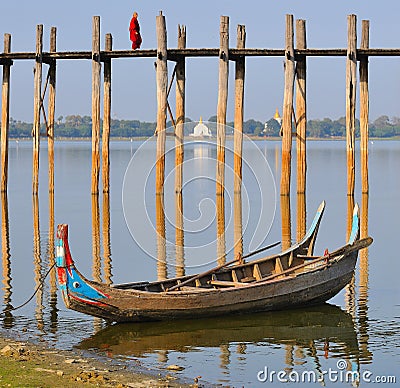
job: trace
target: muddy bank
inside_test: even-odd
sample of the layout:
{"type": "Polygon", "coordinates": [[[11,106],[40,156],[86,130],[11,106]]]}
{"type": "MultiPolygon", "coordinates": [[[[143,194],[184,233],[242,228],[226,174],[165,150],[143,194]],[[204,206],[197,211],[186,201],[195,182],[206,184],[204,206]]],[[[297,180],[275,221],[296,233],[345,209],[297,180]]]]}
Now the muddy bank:
{"type": "Polygon", "coordinates": [[[173,365],[166,374],[157,376],[128,370],[126,366],[112,360],[102,361],[90,357],[78,351],[62,351],[55,349],[50,349],[34,344],[0,337],[0,387],[7,387],[86,387],[116,387],[120,388],[131,387],[197,387],[202,386],[195,382],[191,384],[180,383],[173,365]]]}

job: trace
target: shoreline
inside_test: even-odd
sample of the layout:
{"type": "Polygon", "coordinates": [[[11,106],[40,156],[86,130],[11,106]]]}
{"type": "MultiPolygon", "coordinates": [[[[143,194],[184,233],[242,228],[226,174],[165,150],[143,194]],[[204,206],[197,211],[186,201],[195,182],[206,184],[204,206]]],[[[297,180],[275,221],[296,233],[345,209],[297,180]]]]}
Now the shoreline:
{"type": "MultiPolygon", "coordinates": [[[[250,140],[255,141],[281,141],[283,137],[267,137],[247,136],[245,133],[242,140],[246,141],[250,140]]],[[[110,143],[115,141],[122,142],[145,141],[153,137],[134,137],[130,138],[122,137],[110,137],[110,143]]],[[[61,141],[59,142],[71,141],[76,142],[80,141],[91,142],[93,138],[89,137],[55,137],[54,142],[61,141]]],[[[305,140],[310,141],[346,141],[346,137],[324,138],[320,138],[310,137],[305,140]]],[[[390,138],[374,137],[369,137],[369,141],[400,141],[400,136],[395,136],[390,138]]],[[[198,138],[190,136],[185,136],[183,140],[206,141],[216,141],[216,137],[208,138],[198,138]]],[[[25,138],[9,138],[9,142],[28,142],[32,141],[32,138],[25,138]]],[[[233,140],[235,138],[231,135],[227,135],[225,140],[233,140]]],[[[166,140],[174,140],[172,136],[168,136],[166,140]]],[[[45,144],[47,143],[46,139],[41,141],[45,144]]],[[[360,141],[359,136],[355,141],[360,141]]],[[[292,142],[295,143],[295,135],[292,142]]]]}
{"type": "Polygon", "coordinates": [[[179,382],[179,378],[173,368],[164,372],[149,372],[137,370],[133,367],[128,367],[116,359],[110,359],[89,355],[87,351],[75,350],[60,350],[50,346],[40,345],[27,341],[22,341],[10,338],[1,333],[0,338],[0,386],[9,387],[20,387],[22,382],[24,387],[47,387],[51,388],[58,387],[114,387],[121,388],[130,387],[134,388],[155,387],[198,387],[197,383],[191,384],[184,382],[179,382]]]}

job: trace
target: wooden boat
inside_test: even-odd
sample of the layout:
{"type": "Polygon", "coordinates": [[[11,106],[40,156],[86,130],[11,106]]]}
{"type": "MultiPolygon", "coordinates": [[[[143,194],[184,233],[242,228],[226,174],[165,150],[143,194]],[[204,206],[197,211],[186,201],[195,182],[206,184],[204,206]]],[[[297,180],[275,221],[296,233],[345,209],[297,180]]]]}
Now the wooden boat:
{"type": "Polygon", "coordinates": [[[235,313],[278,310],[322,303],[330,299],[346,286],[352,278],[359,250],[373,243],[371,237],[359,240],[359,217],[357,204],[354,210],[351,235],[347,244],[333,252],[322,256],[313,256],[315,240],[325,206],[324,201],[320,206],[309,230],[301,241],[281,253],[248,262],[237,260],[195,276],[191,275],[159,281],[122,284],[109,286],[105,284],[88,280],[76,268],[70,252],[68,241],[68,226],[64,224],[58,226],[57,235],[58,239],[56,264],[58,273],[58,279],[64,302],[68,308],[87,314],[118,322],[134,322],[206,317],[235,313]]]}

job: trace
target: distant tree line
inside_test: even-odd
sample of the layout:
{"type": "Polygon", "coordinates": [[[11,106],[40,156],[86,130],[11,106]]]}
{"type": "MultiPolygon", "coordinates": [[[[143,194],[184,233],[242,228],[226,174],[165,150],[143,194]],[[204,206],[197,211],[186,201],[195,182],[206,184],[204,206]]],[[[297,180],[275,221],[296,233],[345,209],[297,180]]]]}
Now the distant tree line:
{"type": "MultiPolygon", "coordinates": [[[[61,116],[57,118],[55,125],[55,137],[79,138],[91,137],[92,121],[90,116],[70,115],[65,117],[61,116]]],[[[123,120],[113,119],[111,122],[111,137],[125,138],[140,137],[149,137],[154,134],[156,127],[156,122],[144,122],[137,120],[123,120]]],[[[307,124],[307,136],[318,138],[336,138],[345,137],[346,132],[345,125],[345,118],[343,117],[333,120],[329,118],[309,120],[307,124]]],[[[390,118],[384,114],[369,124],[369,133],[371,137],[386,138],[400,136],[400,117],[390,118]]],[[[243,130],[245,134],[254,136],[265,137],[276,137],[280,135],[280,124],[272,118],[265,123],[256,120],[250,119],[243,123],[243,130]]],[[[28,123],[11,119],[9,133],[10,137],[19,138],[27,138],[31,137],[32,127],[32,123],[28,123]]],[[[356,136],[359,136],[359,120],[356,120],[356,136]]],[[[211,122],[216,122],[216,116],[212,116],[207,120],[211,122]]],[[[46,132],[45,126],[42,124],[42,133],[46,132]]],[[[168,122],[166,127],[171,127],[172,123],[168,122]]],[[[226,124],[233,127],[233,121],[226,124]]],[[[186,122],[191,122],[191,118],[186,118],[186,122]]]]}

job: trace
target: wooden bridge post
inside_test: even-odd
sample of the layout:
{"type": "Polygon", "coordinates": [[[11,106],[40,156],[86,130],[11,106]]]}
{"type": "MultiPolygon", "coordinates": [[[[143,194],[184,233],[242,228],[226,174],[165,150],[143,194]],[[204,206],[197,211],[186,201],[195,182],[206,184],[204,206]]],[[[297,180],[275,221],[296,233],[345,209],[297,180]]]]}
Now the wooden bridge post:
{"type": "MultiPolygon", "coordinates": [[[[306,106],[307,108],[306,93],[306,56],[302,55],[297,57],[296,76],[296,124],[297,163],[297,193],[305,193],[306,189],[306,135],[307,113],[306,106]]],[[[297,49],[307,49],[306,36],[306,24],[305,20],[296,20],[296,43],[297,49]]]]}
{"type": "Polygon", "coordinates": [[[156,75],[157,87],[157,104],[158,108],[157,115],[157,144],[156,167],[156,194],[162,194],[164,186],[165,162],[166,125],[167,95],[168,74],[167,63],[167,37],[165,17],[160,10],[160,14],[156,18],[157,46],[156,75]]]}
{"type": "MultiPolygon", "coordinates": [[[[359,63],[360,81],[360,137],[361,159],[361,171],[362,193],[369,193],[368,167],[368,147],[369,135],[368,131],[369,117],[369,106],[368,65],[368,56],[362,56],[359,63]]],[[[362,20],[362,35],[360,49],[369,49],[369,20],[362,20]]]]}
{"type": "MultiPolygon", "coordinates": [[[[104,61],[104,103],[102,141],[102,171],[103,193],[109,193],[109,168],[110,164],[109,157],[109,142],[110,138],[111,118],[111,59],[109,58],[104,61]]],[[[105,51],[112,51],[112,35],[108,33],[105,38],[105,51]]]]}
{"type": "MultiPolygon", "coordinates": [[[[306,56],[302,55],[297,57],[296,74],[296,134],[297,156],[297,241],[300,241],[306,233],[306,173],[307,169],[306,158],[306,137],[307,115],[306,82],[306,56]]],[[[306,24],[305,20],[296,20],[296,45],[297,49],[307,49],[306,36],[306,24]]]]}
{"type": "Polygon", "coordinates": [[[100,145],[100,82],[101,74],[100,51],[100,16],[94,16],[92,23],[92,183],[91,190],[92,194],[98,194],[100,159],[99,149],[100,145]]]}
{"type": "MultiPolygon", "coordinates": [[[[2,98],[1,132],[1,192],[7,192],[8,178],[8,147],[9,125],[9,117],[10,95],[10,71],[11,63],[3,64],[2,98]]],[[[11,34],[4,34],[4,53],[10,53],[11,49],[11,34]]]]}
{"type": "Polygon", "coordinates": [[[220,36],[219,67],[219,86],[218,95],[217,118],[217,149],[216,194],[219,195],[223,195],[224,191],[225,163],[225,132],[227,108],[228,88],[229,62],[229,16],[221,16],[220,23],[220,36]]]}
{"type": "MultiPolygon", "coordinates": [[[[288,195],[282,196],[281,194],[280,198],[281,212],[281,221],[282,235],[281,239],[282,243],[282,250],[286,250],[292,245],[291,238],[291,211],[290,196],[288,195]]],[[[288,262],[282,263],[287,267],[288,262]]]]}
{"type": "Polygon", "coordinates": [[[280,191],[281,195],[290,195],[291,163],[292,131],[293,98],[294,90],[295,68],[294,43],[293,16],[288,14],[286,17],[286,27],[285,50],[285,83],[283,108],[282,131],[282,157],[281,180],[281,186],[280,191]]]}
{"type": "Polygon", "coordinates": [[[43,41],[43,25],[37,25],[36,32],[36,60],[34,74],[34,114],[33,129],[32,133],[33,137],[33,169],[32,190],[33,194],[38,194],[39,178],[39,162],[40,140],[40,118],[41,96],[42,74],[42,63],[43,41]]]}
{"type": "Polygon", "coordinates": [[[348,43],[347,52],[346,75],[346,139],[347,161],[347,195],[354,195],[355,183],[355,116],[356,94],[356,87],[357,77],[356,73],[357,69],[357,56],[356,52],[357,46],[356,21],[356,15],[348,15],[348,43]]]}
{"type": "MultiPolygon", "coordinates": [[[[234,191],[237,192],[241,191],[242,177],[242,159],[243,137],[243,133],[244,91],[245,69],[245,57],[243,56],[236,60],[235,75],[235,103],[234,126],[234,191]]],[[[237,49],[244,49],[245,47],[246,33],[244,25],[237,25],[237,49]]]]}
{"type": "MultiPolygon", "coordinates": [[[[185,57],[179,57],[176,66],[176,119],[175,142],[175,192],[180,193],[182,189],[183,170],[182,165],[184,157],[184,147],[183,149],[184,138],[185,105],[185,57]]],[[[186,27],[178,25],[178,49],[182,49],[186,48],[186,27]]]]}
{"type": "MultiPolygon", "coordinates": [[[[48,175],[49,193],[54,193],[54,135],[55,113],[56,87],[56,60],[52,59],[50,63],[49,72],[49,83],[48,112],[48,127],[47,131],[48,147],[48,175]]],[[[52,26],[50,36],[50,52],[56,52],[56,48],[57,28],[52,26]]]]}
{"type": "MultiPolygon", "coordinates": [[[[184,148],[184,132],[185,110],[185,57],[179,57],[176,66],[176,120],[175,143],[175,193],[176,197],[175,206],[175,219],[176,227],[175,234],[176,256],[176,276],[182,276],[185,274],[184,259],[184,236],[183,213],[183,197],[182,193],[184,148]]],[[[178,49],[182,49],[186,48],[186,26],[178,26],[178,49]]]]}
{"type": "Polygon", "coordinates": [[[243,229],[242,206],[242,194],[241,190],[234,192],[234,233],[234,257],[237,258],[243,256],[243,229]]]}

